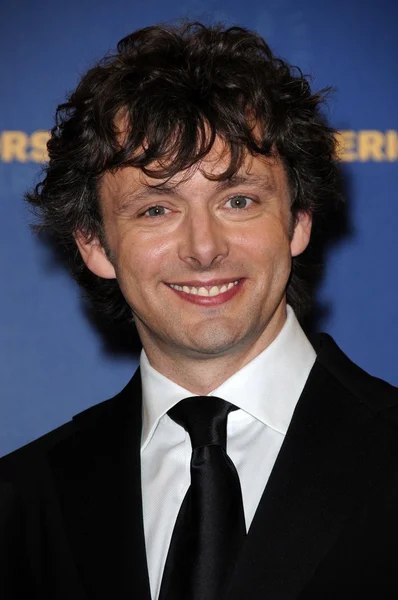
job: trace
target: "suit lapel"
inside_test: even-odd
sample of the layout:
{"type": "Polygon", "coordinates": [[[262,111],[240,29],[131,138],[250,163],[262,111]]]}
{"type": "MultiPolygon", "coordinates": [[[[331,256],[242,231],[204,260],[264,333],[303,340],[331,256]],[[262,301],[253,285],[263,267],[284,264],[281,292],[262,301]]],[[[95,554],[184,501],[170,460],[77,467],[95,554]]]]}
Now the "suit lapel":
{"type": "Polygon", "coordinates": [[[140,375],[138,371],[125,389],[113,399],[94,407],[75,417],[76,431],[74,436],[55,447],[50,456],[50,462],[72,553],[88,598],[99,600],[113,598],[139,598],[143,600],[150,600],[149,583],[147,570],[142,513],[140,461],[141,419],[141,396],[140,375]]]}
{"type": "Polygon", "coordinates": [[[378,472],[378,467],[391,451],[393,433],[376,422],[377,415],[357,399],[317,360],[299,401],[286,437],[248,534],[228,596],[229,600],[244,600],[248,598],[289,599],[297,598],[304,586],[311,578],[320,563],[337,539],[346,521],[378,472]]]}

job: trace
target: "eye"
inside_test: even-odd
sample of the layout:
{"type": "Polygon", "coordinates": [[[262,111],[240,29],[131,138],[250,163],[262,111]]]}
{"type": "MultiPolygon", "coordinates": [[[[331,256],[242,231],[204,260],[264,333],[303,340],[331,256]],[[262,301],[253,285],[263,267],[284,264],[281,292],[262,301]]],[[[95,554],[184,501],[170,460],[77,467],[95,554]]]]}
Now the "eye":
{"type": "Polygon", "coordinates": [[[151,207],[144,212],[144,216],[154,217],[161,216],[165,215],[167,212],[171,212],[166,208],[162,206],[156,205],[151,207]]]}
{"type": "Polygon", "coordinates": [[[243,195],[236,195],[232,197],[227,201],[227,206],[229,203],[230,207],[230,208],[237,209],[244,209],[249,207],[253,202],[253,200],[243,195]]]}

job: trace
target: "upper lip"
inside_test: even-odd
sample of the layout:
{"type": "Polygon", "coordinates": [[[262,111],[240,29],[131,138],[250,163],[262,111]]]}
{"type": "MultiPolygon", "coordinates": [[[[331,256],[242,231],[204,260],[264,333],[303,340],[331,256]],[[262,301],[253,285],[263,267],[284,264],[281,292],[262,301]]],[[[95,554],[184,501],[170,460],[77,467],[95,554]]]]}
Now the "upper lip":
{"type": "Polygon", "coordinates": [[[233,282],[238,281],[242,278],[236,277],[219,279],[214,279],[206,281],[199,281],[195,280],[180,282],[181,281],[172,282],[168,282],[168,285],[177,285],[183,287],[183,286],[200,288],[201,287],[206,287],[221,286],[233,282]]]}

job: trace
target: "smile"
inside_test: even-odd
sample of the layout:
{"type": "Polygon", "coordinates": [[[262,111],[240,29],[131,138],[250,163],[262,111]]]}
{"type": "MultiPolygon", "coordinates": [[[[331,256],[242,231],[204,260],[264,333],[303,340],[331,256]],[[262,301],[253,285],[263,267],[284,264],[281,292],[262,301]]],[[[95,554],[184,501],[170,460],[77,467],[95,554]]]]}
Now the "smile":
{"type": "Polygon", "coordinates": [[[205,297],[214,297],[224,293],[231,289],[239,283],[239,280],[227,283],[220,286],[215,285],[211,286],[200,286],[200,287],[172,284],[168,285],[177,291],[186,293],[187,294],[195,295],[205,297]]]}

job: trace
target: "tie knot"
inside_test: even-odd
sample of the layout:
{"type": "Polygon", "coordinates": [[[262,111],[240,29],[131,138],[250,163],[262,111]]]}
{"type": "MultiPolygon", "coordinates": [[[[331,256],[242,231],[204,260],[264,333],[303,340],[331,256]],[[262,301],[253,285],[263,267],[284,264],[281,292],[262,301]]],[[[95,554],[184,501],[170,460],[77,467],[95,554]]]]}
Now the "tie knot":
{"type": "Polygon", "coordinates": [[[169,416],[186,430],[190,436],[193,449],[203,446],[212,445],[218,445],[226,449],[226,431],[228,412],[238,409],[234,405],[218,397],[206,396],[195,396],[184,399],[168,411],[169,416]]]}

